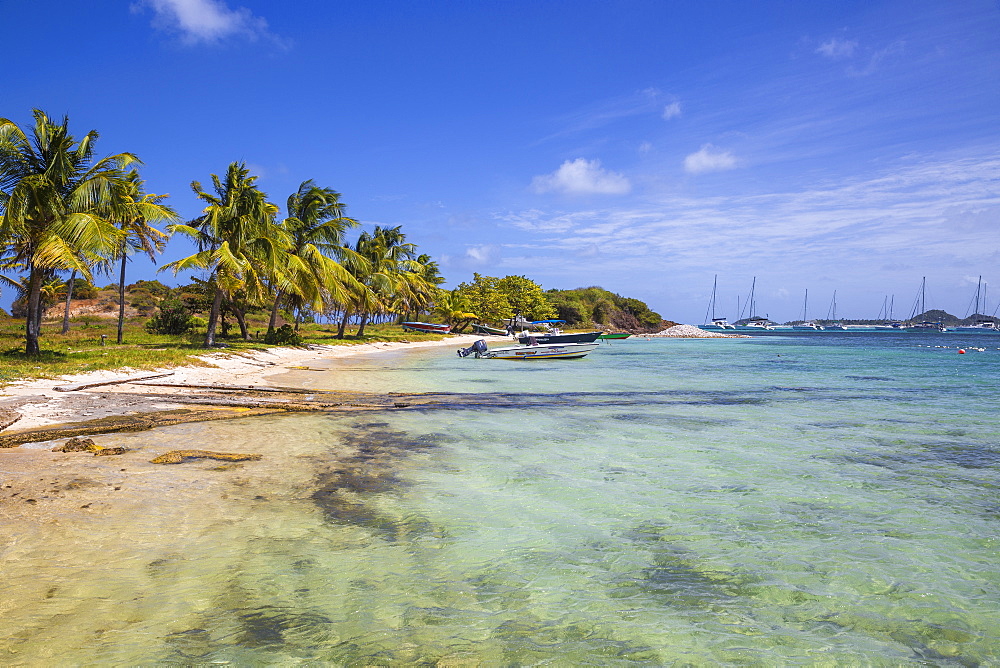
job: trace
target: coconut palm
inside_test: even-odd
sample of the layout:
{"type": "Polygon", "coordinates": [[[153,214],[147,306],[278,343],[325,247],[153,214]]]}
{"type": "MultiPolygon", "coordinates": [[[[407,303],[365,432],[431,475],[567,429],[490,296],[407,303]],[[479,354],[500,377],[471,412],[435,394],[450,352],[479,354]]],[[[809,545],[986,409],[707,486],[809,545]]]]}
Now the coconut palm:
{"type": "Polygon", "coordinates": [[[453,331],[460,332],[471,322],[478,317],[471,309],[466,295],[460,289],[456,288],[451,290],[439,290],[432,311],[434,315],[453,327],[453,331]]]}
{"type": "Polygon", "coordinates": [[[361,316],[357,337],[362,337],[367,323],[371,316],[388,311],[391,307],[393,298],[397,296],[405,272],[416,272],[421,268],[414,259],[416,246],[405,241],[405,234],[401,232],[401,227],[385,228],[377,226],[372,234],[362,233],[356,243],[354,250],[369,263],[362,274],[355,274],[363,288],[352,295],[345,310],[338,336],[342,337],[348,319],[352,313],[361,316]]]}
{"type": "Polygon", "coordinates": [[[136,170],[129,172],[116,193],[111,219],[123,234],[114,258],[120,261],[119,284],[119,309],[117,333],[117,344],[123,343],[123,334],[125,311],[126,264],[130,255],[141,252],[148,256],[150,260],[155,262],[155,254],[162,251],[166,243],[167,235],[150,224],[154,222],[176,223],[180,218],[173,209],[161,203],[168,196],[145,193],[144,182],[136,170]]]}
{"type": "Polygon", "coordinates": [[[0,208],[3,214],[0,224],[0,245],[4,250],[4,268],[27,271],[25,349],[28,355],[39,354],[42,279],[55,271],[74,269],[89,280],[91,276],[88,258],[112,256],[119,246],[122,235],[107,218],[115,191],[125,176],[125,168],[140,161],[131,153],[122,153],[94,161],[93,151],[98,135],[96,131],[89,132],[79,142],[69,133],[67,117],[58,124],[37,108],[33,111],[34,123],[30,136],[13,121],[0,117],[0,208]]]}
{"type": "Polygon", "coordinates": [[[287,217],[280,225],[290,238],[285,275],[289,280],[274,285],[276,292],[268,327],[268,336],[274,332],[280,305],[285,302],[296,311],[308,306],[318,311],[331,303],[343,303],[350,298],[350,289],[361,289],[356,279],[340,262],[363,268],[365,261],[352,250],[344,246],[344,235],[346,230],[357,225],[357,221],[344,215],[345,206],[340,200],[340,194],[330,188],[321,188],[310,180],[301,183],[298,190],[287,199],[287,217]]]}
{"type": "MultiPolygon", "coordinates": [[[[212,348],[223,299],[234,301],[237,296],[250,303],[262,303],[269,293],[268,283],[281,283],[288,280],[282,270],[284,254],[290,245],[289,236],[274,222],[278,209],[256,185],[257,176],[251,176],[245,163],[230,163],[224,178],[212,174],[213,192],[206,191],[197,180],[192,183],[193,192],[207,204],[201,216],[187,224],[174,224],[167,228],[173,233],[181,233],[194,239],[199,249],[197,253],[168,264],[163,269],[172,269],[175,275],[181,270],[197,268],[208,271],[215,290],[204,345],[212,348]]],[[[245,339],[247,335],[244,322],[237,313],[245,339]]]]}

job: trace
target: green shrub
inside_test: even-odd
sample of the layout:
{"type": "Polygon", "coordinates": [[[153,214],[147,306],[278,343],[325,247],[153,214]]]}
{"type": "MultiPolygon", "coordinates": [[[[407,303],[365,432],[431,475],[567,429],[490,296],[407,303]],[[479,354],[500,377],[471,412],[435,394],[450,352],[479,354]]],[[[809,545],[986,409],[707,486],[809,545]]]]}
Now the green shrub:
{"type": "Polygon", "coordinates": [[[302,344],[302,338],[290,325],[285,324],[275,330],[271,330],[266,333],[264,339],[265,343],[271,345],[293,345],[297,346],[302,344]]]}
{"type": "Polygon", "coordinates": [[[182,301],[175,299],[165,299],[159,305],[158,312],[146,324],[146,331],[155,334],[168,334],[173,335],[182,334],[188,331],[192,324],[192,314],[182,301]]]}

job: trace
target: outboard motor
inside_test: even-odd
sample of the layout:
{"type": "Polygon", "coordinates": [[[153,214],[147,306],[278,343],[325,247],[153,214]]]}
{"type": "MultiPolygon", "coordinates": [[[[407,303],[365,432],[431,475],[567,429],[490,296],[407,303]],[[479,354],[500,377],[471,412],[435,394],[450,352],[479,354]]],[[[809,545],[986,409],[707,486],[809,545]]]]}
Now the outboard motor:
{"type": "Polygon", "coordinates": [[[487,350],[487,345],[484,340],[480,339],[473,343],[471,347],[457,350],[457,355],[464,358],[474,353],[476,358],[480,358],[487,350]]]}

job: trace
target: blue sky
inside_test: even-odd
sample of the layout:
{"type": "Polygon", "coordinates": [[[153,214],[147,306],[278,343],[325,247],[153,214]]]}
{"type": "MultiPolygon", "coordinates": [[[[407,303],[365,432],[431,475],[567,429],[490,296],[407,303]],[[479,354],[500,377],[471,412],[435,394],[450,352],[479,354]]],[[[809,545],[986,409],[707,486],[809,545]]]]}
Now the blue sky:
{"type": "MultiPolygon", "coordinates": [[[[32,107],[68,117],[76,134],[99,130],[98,154],[132,151],[142,158],[149,191],[170,194],[172,205],[188,219],[200,212],[189,182],[207,182],[235,159],[247,162],[272,200],[281,205],[305,178],[340,191],[351,215],[367,225],[402,225],[410,240],[439,260],[450,287],[473,275],[525,274],[550,289],[595,285],[645,301],[668,319],[699,323],[705,315],[714,275],[719,275],[718,311],[734,320],[755,276],[757,311],[781,322],[798,317],[808,288],[811,317],[825,317],[836,289],[839,317],[875,317],[890,294],[898,317],[907,317],[925,275],[929,306],[965,316],[982,274],[993,314],[1000,296],[1000,8],[996,0],[868,2],[471,1],[263,2],[244,0],[129,0],[101,2],[0,0],[6,31],[0,46],[0,115],[28,125],[32,107]]],[[[130,276],[152,279],[156,267],[137,260],[130,276]]],[[[160,264],[191,251],[177,238],[160,264]]]]}

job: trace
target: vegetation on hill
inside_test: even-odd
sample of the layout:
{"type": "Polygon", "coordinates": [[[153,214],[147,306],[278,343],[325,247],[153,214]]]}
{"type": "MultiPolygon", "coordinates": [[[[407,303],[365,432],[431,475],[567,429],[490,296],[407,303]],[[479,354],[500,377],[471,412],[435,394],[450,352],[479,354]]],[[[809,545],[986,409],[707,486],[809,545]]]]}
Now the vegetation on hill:
{"type": "Polygon", "coordinates": [[[599,287],[589,287],[569,290],[549,290],[544,294],[556,311],[556,317],[566,321],[569,326],[584,327],[606,327],[637,332],[654,332],[675,324],[665,320],[640,300],[621,296],[599,287]]]}

